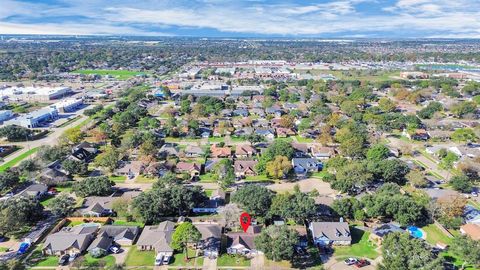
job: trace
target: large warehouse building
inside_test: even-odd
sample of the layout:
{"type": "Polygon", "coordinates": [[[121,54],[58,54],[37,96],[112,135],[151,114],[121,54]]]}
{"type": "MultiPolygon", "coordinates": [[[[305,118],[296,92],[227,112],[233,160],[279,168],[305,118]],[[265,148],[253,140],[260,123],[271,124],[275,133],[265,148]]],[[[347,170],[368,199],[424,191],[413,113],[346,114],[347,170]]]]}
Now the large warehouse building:
{"type": "Polygon", "coordinates": [[[4,125],[16,125],[28,128],[34,128],[39,126],[43,122],[56,119],[58,116],[58,111],[55,106],[48,106],[43,108],[14,118],[10,120],[4,122],[4,125]]]}
{"type": "Polygon", "coordinates": [[[0,89],[0,96],[3,98],[7,98],[11,100],[18,101],[46,101],[63,98],[72,91],[70,87],[5,87],[0,89]]]}

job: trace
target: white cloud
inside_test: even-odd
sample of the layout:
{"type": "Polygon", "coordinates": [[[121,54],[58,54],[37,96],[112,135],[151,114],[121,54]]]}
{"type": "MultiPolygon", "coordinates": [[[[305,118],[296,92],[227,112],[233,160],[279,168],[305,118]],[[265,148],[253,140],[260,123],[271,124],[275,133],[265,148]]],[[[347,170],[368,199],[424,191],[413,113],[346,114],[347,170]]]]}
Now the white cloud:
{"type": "Polygon", "coordinates": [[[286,2],[251,0],[247,1],[225,0],[194,0],[161,1],[149,0],[141,1],[113,0],[108,2],[101,0],[63,0],[57,5],[45,5],[40,1],[35,4],[10,0],[0,0],[2,4],[6,3],[7,9],[0,9],[0,33],[105,34],[124,34],[151,35],[162,34],[169,29],[173,31],[178,28],[193,32],[191,29],[209,28],[228,33],[262,34],[269,35],[321,35],[338,33],[363,36],[367,33],[381,32],[393,35],[397,32],[423,36],[422,32],[437,36],[476,33],[480,27],[480,0],[400,0],[389,6],[385,6],[385,1],[373,0],[334,0],[305,4],[286,2]],[[358,11],[356,4],[366,2],[382,10],[375,14],[358,11]],[[32,23],[31,18],[39,22],[43,18],[50,19],[58,17],[79,16],[77,20],[69,18],[59,22],[43,23],[32,23]],[[14,20],[8,18],[15,15],[14,20]]]}

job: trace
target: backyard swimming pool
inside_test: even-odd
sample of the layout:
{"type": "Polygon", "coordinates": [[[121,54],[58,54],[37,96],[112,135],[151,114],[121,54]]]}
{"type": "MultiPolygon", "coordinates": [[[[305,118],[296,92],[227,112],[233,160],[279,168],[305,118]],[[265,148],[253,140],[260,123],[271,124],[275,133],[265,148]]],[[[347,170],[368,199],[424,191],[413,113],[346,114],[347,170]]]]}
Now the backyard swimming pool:
{"type": "Polygon", "coordinates": [[[410,234],[411,235],[415,238],[423,238],[423,233],[419,228],[414,226],[411,226],[407,228],[407,229],[410,234]]]}

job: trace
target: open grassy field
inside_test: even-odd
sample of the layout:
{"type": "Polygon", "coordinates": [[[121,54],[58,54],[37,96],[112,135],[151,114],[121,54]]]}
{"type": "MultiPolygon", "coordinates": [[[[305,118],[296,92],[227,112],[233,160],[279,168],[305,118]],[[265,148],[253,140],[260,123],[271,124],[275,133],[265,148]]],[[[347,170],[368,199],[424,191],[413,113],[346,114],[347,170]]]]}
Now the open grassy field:
{"type": "Polygon", "coordinates": [[[97,70],[88,69],[84,70],[75,70],[71,73],[75,73],[87,75],[92,75],[111,76],[121,80],[125,80],[138,75],[142,75],[147,74],[143,72],[124,70],[97,70]]]}
{"type": "Polygon", "coordinates": [[[378,252],[375,250],[377,246],[373,243],[369,241],[369,237],[370,233],[361,230],[354,227],[351,228],[352,241],[352,245],[344,247],[334,247],[334,256],[343,258],[344,257],[356,257],[374,259],[379,256],[378,252]]]}
{"type": "Polygon", "coordinates": [[[38,151],[38,147],[30,149],[29,150],[21,154],[15,158],[9,161],[4,163],[5,164],[0,165],[0,172],[7,170],[7,169],[16,165],[26,158],[35,153],[38,151]]]}

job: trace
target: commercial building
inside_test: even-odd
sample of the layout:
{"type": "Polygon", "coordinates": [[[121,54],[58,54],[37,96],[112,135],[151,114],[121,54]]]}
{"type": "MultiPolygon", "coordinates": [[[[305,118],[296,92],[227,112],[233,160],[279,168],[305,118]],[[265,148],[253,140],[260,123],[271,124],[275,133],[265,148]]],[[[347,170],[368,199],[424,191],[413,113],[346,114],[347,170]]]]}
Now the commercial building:
{"type": "Polygon", "coordinates": [[[56,119],[58,116],[58,111],[55,106],[51,105],[53,106],[48,106],[43,108],[14,118],[10,120],[4,122],[4,125],[16,125],[28,128],[33,128],[38,127],[41,123],[52,120],[56,119]]]}
{"type": "Polygon", "coordinates": [[[53,105],[59,112],[69,112],[74,111],[83,104],[83,100],[81,99],[69,98],[71,99],[65,99],[53,105]]]}
{"type": "Polygon", "coordinates": [[[7,120],[11,118],[12,118],[13,115],[11,110],[0,110],[0,122],[6,121],[7,120]]]}
{"type": "Polygon", "coordinates": [[[5,87],[0,89],[0,97],[7,98],[11,100],[34,101],[47,101],[61,98],[71,92],[71,87],[5,87]]]}

